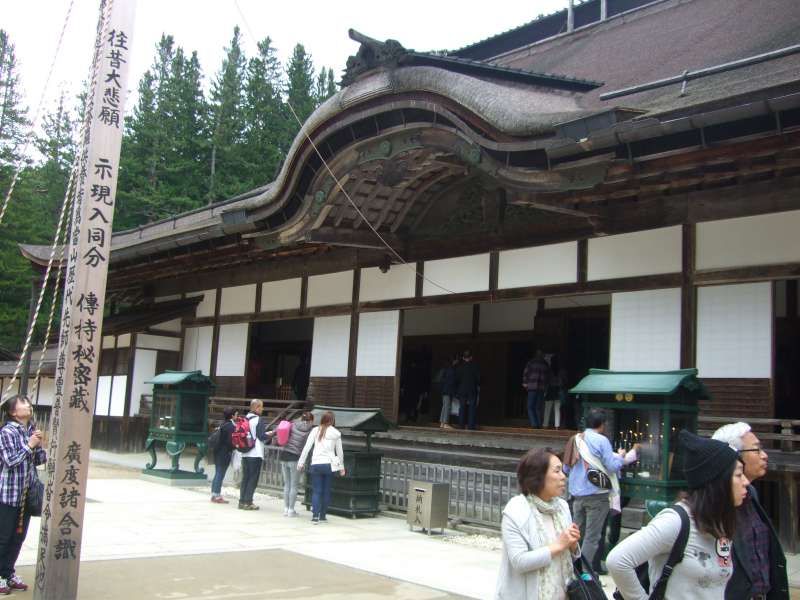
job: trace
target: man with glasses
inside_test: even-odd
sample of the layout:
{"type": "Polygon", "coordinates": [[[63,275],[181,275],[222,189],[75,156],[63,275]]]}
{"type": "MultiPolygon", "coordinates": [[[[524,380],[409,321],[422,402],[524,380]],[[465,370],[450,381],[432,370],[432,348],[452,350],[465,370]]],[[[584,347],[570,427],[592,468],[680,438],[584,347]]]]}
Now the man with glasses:
{"type": "MultiPolygon", "coordinates": [[[[737,525],[733,544],[734,570],[726,588],[725,600],[789,600],[788,582],[785,556],[774,528],[759,502],[757,492],[752,485],[748,487],[748,497],[737,510],[737,525]]],[[[725,442],[739,453],[740,459],[744,466],[744,474],[752,482],[764,476],[767,472],[768,456],[757,437],[747,423],[739,422],[721,427],[713,435],[713,439],[725,442]]]]}

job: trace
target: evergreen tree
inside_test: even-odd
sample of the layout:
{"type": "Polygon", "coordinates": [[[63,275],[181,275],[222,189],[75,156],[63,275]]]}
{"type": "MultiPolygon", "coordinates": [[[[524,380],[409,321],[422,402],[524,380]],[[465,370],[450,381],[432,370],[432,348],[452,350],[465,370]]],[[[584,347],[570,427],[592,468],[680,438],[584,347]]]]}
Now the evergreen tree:
{"type": "MultiPolygon", "coordinates": [[[[287,66],[286,71],[287,80],[286,93],[287,102],[293,109],[299,121],[303,124],[317,106],[317,98],[315,92],[315,86],[314,69],[311,57],[306,51],[302,44],[297,44],[294,49],[293,54],[287,66]]],[[[299,131],[300,127],[290,110],[289,114],[291,133],[292,138],[299,131]]]]}
{"type": "MultiPolygon", "coordinates": [[[[26,116],[27,112],[22,102],[19,77],[16,60],[15,47],[4,30],[0,29],[0,168],[16,165],[19,159],[29,124],[26,116]]],[[[9,176],[6,172],[0,179],[7,181],[9,176]]]]}
{"type": "Polygon", "coordinates": [[[248,63],[244,105],[245,109],[246,123],[242,153],[247,175],[244,182],[247,188],[253,188],[271,181],[277,174],[278,167],[286,150],[285,144],[288,134],[285,110],[281,96],[281,67],[276,50],[272,45],[271,39],[268,37],[258,43],[258,55],[250,59],[248,63]]]}
{"type": "Polygon", "coordinates": [[[234,34],[216,78],[212,84],[209,128],[211,133],[211,158],[208,197],[209,202],[225,199],[244,191],[246,187],[241,182],[246,175],[239,145],[243,140],[245,129],[245,121],[243,108],[246,59],[241,47],[241,34],[238,25],[234,30],[234,34]]]}
{"type": "Polygon", "coordinates": [[[334,79],[334,75],[333,68],[329,68],[328,71],[326,98],[326,99],[336,94],[338,90],[334,79]]]}

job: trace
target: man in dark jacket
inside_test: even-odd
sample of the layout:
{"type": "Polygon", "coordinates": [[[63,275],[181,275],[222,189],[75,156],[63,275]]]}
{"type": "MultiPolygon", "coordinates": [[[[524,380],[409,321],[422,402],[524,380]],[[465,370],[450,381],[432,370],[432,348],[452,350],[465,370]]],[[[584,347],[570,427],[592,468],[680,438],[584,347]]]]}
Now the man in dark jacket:
{"type": "Polygon", "coordinates": [[[471,351],[465,350],[462,356],[462,362],[458,367],[456,371],[456,396],[460,402],[459,420],[462,428],[466,425],[471,430],[476,430],[478,396],[480,381],[480,375],[479,370],[473,359],[471,351]]]}
{"type": "MultiPolygon", "coordinates": [[[[785,556],[773,525],[760,504],[755,488],[750,485],[747,499],[737,510],[737,523],[733,546],[734,567],[733,574],[727,585],[725,595],[726,600],[789,600],[788,581],[785,556]]],[[[727,443],[737,451],[744,466],[744,474],[751,482],[764,476],[767,472],[768,456],[748,424],[741,422],[722,426],[714,433],[713,438],[727,443]]]]}

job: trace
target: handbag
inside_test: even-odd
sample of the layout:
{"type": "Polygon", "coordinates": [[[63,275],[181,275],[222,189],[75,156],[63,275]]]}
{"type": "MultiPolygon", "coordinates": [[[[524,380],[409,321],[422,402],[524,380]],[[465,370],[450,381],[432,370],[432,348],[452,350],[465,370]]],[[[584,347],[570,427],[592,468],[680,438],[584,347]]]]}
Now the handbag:
{"type": "Polygon", "coordinates": [[[612,489],[612,483],[607,474],[597,469],[592,468],[587,465],[586,466],[586,472],[587,480],[592,484],[601,489],[609,490],[612,489]]]}
{"type": "Polygon", "coordinates": [[[575,579],[569,582],[566,589],[566,595],[569,600],[607,600],[607,597],[600,582],[583,556],[572,564],[575,574],[575,579]]]}
{"type": "Polygon", "coordinates": [[[32,516],[39,517],[42,513],[43,507],[44,485],[35,473],[35,478],[28,488],[25,501],[25,512],[32,516]]]}

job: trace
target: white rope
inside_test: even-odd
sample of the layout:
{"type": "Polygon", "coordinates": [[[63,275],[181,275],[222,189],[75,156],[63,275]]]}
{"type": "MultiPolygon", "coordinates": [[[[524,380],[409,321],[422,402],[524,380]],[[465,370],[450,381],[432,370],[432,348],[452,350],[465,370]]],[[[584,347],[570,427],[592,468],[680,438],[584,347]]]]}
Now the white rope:
{"type": "Polygon", "coordinates": [[[17,164],[8,190],[5,196],[3,204],[0,210],[0,225],[2,223],[18,179],[25,163],[25,158],[36,128],[52,74],[59,55],[64,35],[68,25],[75,0],[71,0],[67,10],[60,34],[57,43],[55,53],[51,62],[45,82],[31,126],[30,131],[26,137],[26,142],[20,154],[20,158],[17,164]]]}
{"type": "MultiPolygon", "coordinates": [[[[73,182],[73,178],[77,170],[77,159],[76,157],[67,187],[67,191],[64,198],[51,248],[47,266],[40,289],[34,314],[29,325],[24,346],[11,380],[3,393],[3,398],[0,402],[0,406],[8,399],[9,393],[17,379],[30,347],[32,338],[41,308],[58,246],[59,240],[62,236],[67,208],[70,204],[70,192],[73,182]]],[[[50,329],[52,320],[48,324],[48,336],[50,329]]],[[[40,366],[44,353],[44,349],[40,358],[40,366]]],[[[56,289],[56,297],[58,281],[54,285],[56,289]]],[[[53,310],[51,310],[51,320],[53,315],[53,310]]],[[[45,336],[45,346],[48,340],[45,336]]],[[[61,268],[59,263],[59,274],[61,268]]]]}
{"type": "MultiPolygon", "coordinates": [[[[10,392],[18,376],[30,346],[31,341],[43,300],[44,294],[54,259],[64,221],[67,206],[72,203],[74,211],[79,202],[69,203],[70,190],[80,171],[80,164],[87,152],[87,143],[86,136],[93,113],[93,103],[96,92],[100,60],[100,48],[108,30],[113,0],[109,0],[105,6],[105,14],[101,15],[102,24],[98,32],[97,47],[92,59],[90,84],[87,97],[86,114],[79,135],[79,151],[76,155],[68,184],[48,262],[44,280],[40,290],[34,315],[27,333],[25,343],[11,380],[9,384],[3,393],[3,397],[0,401],[0,407],[4,404],[10,396],[10,392]]],[[[73,211],[73,220],[75,216],[73,211]]]]}

